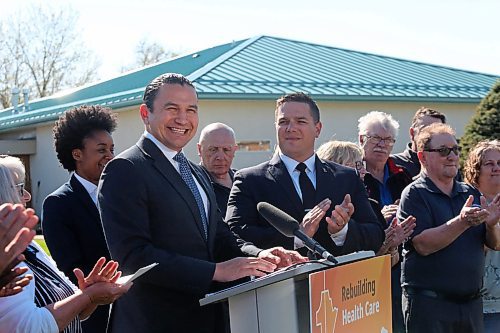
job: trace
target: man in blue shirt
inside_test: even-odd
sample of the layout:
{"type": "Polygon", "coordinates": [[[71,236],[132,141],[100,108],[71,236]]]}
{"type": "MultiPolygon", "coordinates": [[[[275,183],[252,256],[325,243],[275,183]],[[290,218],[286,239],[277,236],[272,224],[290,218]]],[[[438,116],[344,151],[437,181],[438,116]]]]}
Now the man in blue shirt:
{"type": "Polygon", "coordinates": [[[403,191],[398,216],[400,221],[411,215],[416,217],[416,227],[409,241],[405,243],[404,261],[402,266],[403,308],[407,332],[483,332],[482,311],[482,304],[479,291],[481,287],[484,267],[483,245],[496,250],[500,250],[500,194],[489,205],[475,188],[455,180],[458,169],[458,147],[454,132],[448,125],[437,123],[424,128],[419,135],[417,142],[418,155],[422,168],[421,176],[403,191]]]}

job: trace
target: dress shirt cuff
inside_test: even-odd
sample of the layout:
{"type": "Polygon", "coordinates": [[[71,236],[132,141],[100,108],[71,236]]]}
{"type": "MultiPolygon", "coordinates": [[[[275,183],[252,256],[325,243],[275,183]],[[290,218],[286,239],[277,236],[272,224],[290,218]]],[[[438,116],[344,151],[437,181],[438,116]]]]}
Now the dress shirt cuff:
{"type": "Polygon", "coordinates": [[[339,246],[343,246],[344,243],[347,235],[349,224],[348,222],[339,232],[330,235],[331,238],[335,244],[335,245],[339,246]]]}

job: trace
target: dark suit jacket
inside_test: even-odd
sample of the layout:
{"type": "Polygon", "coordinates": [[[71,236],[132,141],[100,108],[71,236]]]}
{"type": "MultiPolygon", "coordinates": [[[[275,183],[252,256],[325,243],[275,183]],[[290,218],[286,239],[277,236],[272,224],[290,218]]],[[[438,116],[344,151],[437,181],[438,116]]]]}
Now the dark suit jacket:
{"type": "MultiPolygon", "coordinates": [[[[152,141],[143,137],[133,146],[108,163],[101,177],[99,199],[102,221],[112,257],[120,263],[124,274],[129,274],[141,267],[157,261],[159,265],[135,281],[129,292],[115,302],[112,309],[110,327],[113,332],[221,332],[219,305],[200,307],[198,300],[213,289],[212,279],[215,269],[215,263],[243,255],[236,238],[221,219],[217,209],[216,199],[207,174],[197,165],[190,163],[192,173],[205,190],[210,204],[208,240],[205,240],[201,219],[194,197],[175,168],[152,141]]],[[[257,251],[253,246],[245,244],[242,250],[257,251]]]]}
{"type": "MultiPolygon", "coordinates": [[[[48,196],[43,203],[42,218],[42,227],[45,240],[50,252],[58,267],[62,271],[76,284],[78,283],[72,269],[79,267],[87,275],[100,257],[106,257],[109,261],[110,257],[104,236],[98,210],[85,188],[73,175],[70,180],[48,196]]],[[[109,306],[100,306],[82,325],[84,332],[105,332],[108,320],[109,306]]]]}
{"type": "MultiPolygon", "coordinates": [[[[282,246],[288,249],[293,249],[293,238],[287,238],[280,233],[263,218],[259,214],[256,207],[259,202],[267,202],[282,210],[301,223],[304,214],[301,199],[296,191],[291,178],[284,164],[276,154],[272,160],[250,168],[240,170],[236,173],[228,204],[226,220],[232,230],[243,239],[263,248],[282,246]]],[[[330,198],[332,202],[326,216],[331,216],[331,212],[334,207],[342,202],[346,194],[350,194],[355,211],[349,223],[349,227],[344,246],[336,246],[328,233],[326,221],[322,221],[314,238],[335,256],[361,250],[370,250],[377,251],[381,245],[384,238],[384,233],[372,209],[362,182],[353,169],[345,167],[335,163],[321,160],[316,157],[316,204],[326,198],[330,198]]]]}

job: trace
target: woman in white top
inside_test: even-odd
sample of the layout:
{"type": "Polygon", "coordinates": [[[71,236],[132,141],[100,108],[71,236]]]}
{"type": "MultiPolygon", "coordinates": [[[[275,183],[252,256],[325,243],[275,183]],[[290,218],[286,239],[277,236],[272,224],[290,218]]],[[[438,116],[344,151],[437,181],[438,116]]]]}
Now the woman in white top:
{"type": "MultiPolygon", "coordinates": [[[[101,258],[96,264],[93,271],[85,278],[80,269],[75,269],[75,274],[78,279],[78,288],[59,271],[54,263],[35,242],[31,242],[24,254],[27,259],[18,266],[28,267],[28,273],[34,276],[32,281],[18,294],[0,298],[0,332],[7,332],[81,332],[81,326],[80,321],[90,316],[97,306],[111,303],[127,291],[132,284],[122,285],[115,283],[122,273],[117,271],[118,263],[110,261],[105,265],[105,259],[101,258]]],[[[13,196],[18,198],[18,203],[25,203],[29,195],[20,184],[24,182],[24,167],[19,159],[13,157],[0,159],[0,167],[8,167],[12,175],[11,179],[0,179],[0,182],[10,182],[13,196]]]]}

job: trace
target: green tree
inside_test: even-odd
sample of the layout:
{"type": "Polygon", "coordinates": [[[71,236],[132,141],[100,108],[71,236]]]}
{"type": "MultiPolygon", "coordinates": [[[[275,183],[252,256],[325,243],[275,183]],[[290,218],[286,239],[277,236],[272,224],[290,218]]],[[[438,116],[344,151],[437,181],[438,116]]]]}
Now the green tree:
{"type": "Polygon", "coordinates": [[[461,164],[462,166],[470,151],[479,141],[486,140],[500,139],[500,79],[492,87],[488,94],[485,96],[476,109],[476,111],[465,128],[465,132],[460,141],[460,145],[462,149],[461,156],[461,164]]]}

